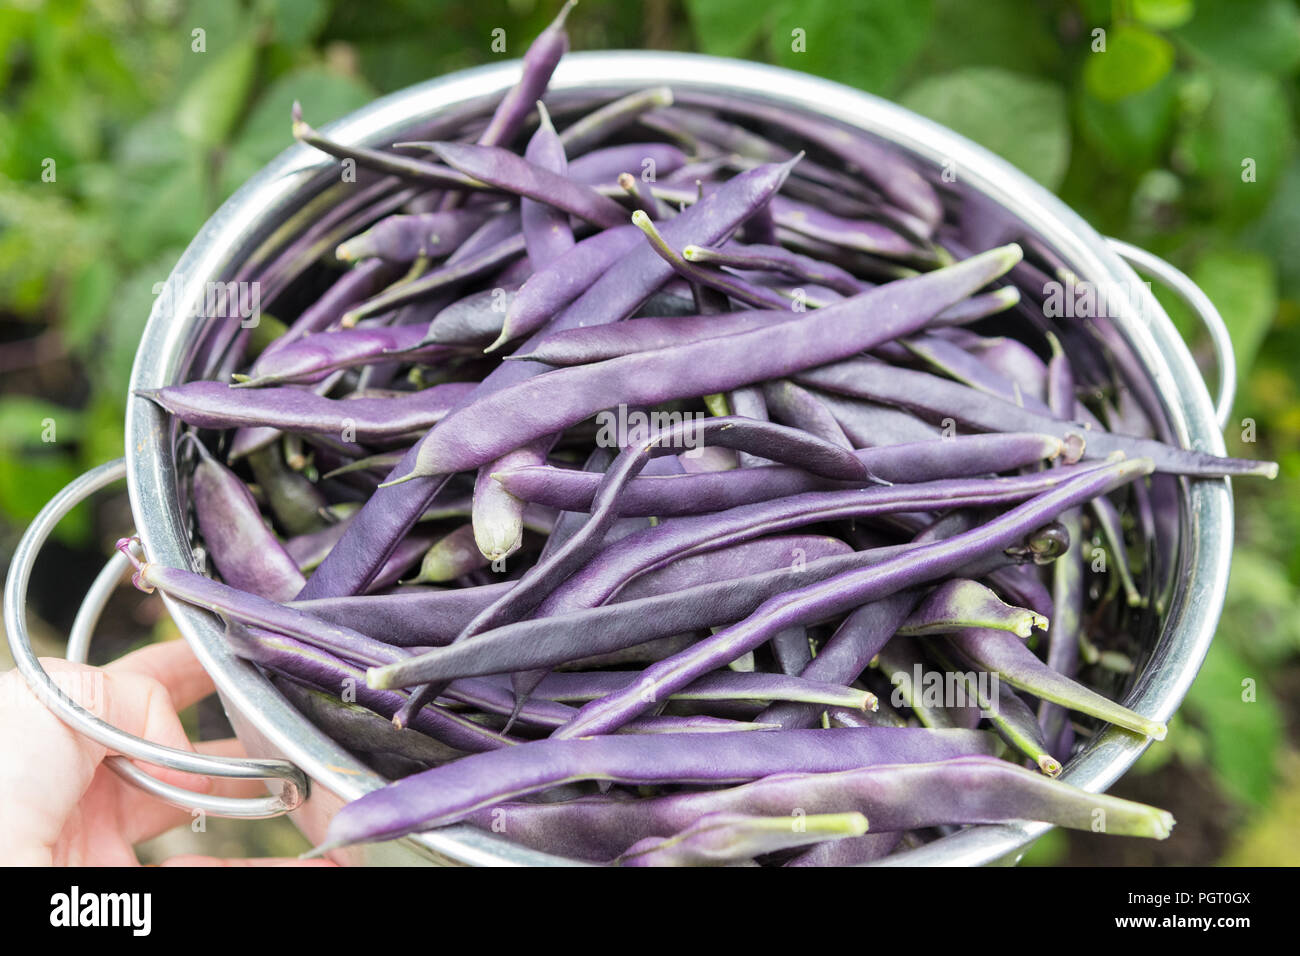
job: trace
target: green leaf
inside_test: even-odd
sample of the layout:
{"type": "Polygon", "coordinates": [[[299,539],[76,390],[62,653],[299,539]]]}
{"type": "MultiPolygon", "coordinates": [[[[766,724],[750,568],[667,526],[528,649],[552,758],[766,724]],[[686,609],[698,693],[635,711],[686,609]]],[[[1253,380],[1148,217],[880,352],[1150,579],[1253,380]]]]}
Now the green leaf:
{"type": "Polygon", "coordinates": [[[177,105],[176,128],[190,140],[203,146],[212,147],[223,143],[232,132],[241,115],[250,90],[256,69],[257,49],[251,38],[244,38],[222,50],[210,50],[204,55],[213,58],[186,90],[177,105]]]}
{"type": "MultiPolygon", "coordinates": [[[[706,53],[723,56],[735,56],[748,52],[765,27],[763,12],[766,8],[746,0],[687,0],[686,8],[701,50],[706,53]]],[[[783,2],[771,6],[784,9],[783,2]]]]}
{"type": "Polygon", "coordinates": [[[1276,277],[1272,262],[1262,254],[1243,251],[1225,250],[1208,253],[1199,259],[1191,276],[1210,298],[1224,319],[1230,333],[1236,355],[1238,380],[1243,380],[1250,370],[1259,347],[1277,312],[1276,277]]]}
{"type": "Polygon", "coordinates": [[[922,48],[931,22],[933,7],[931,0],[911,0],[905,3],[883,0],[816,0],[783,7],[776,15],[770,39],[773,58],[784,66],[814,73],[873,92],[891,94],[897,87],[904,72],[922,48]]]}
{"type": "Polygon", "coordinates": [[[1195,13],[1195,3],[1191,0],[1132,0],[1132,15],[1139,21],[1153,28],[1164,30],[1176,28],[1188,22],[1195,13]]]}
{"type": "Polygon", "coordinates": [[[1040,8],[1029,7],[1021,0],[935,0],[932,22],[923,51],[913,66],[913,76],[931,75],[971,66],[995,66],[1024,73],[1050,73],[1058,68],[1060,59],[1059,44],[1053,31],[1054,19],[1040,8]]]}
{"type": "Polygon", "coordinates": [[[1231,222],[1244,222],[1265,206],[1293,150],[1291,119],[1286,96],[1277,80],[1262,74],[1223,70],[1204,73],[1212,90],[1210,102],[1201,115],[1188,123],[1188,128],[1175,145],[1174,158],[1182,170],[1200,179],[1197,201],[1208,212],[1231,222]]]}
{"type": "Polygon", "coordinates": [[[1272,692],[1265,682],[1266,674],[1239,656],[1221,640],[1215,640],[1185,702],[1208,735],[1210,744],[1210,764],[1227,791],[1257,806],[1266,804],[1273,789],[1275,774],[1274,757],[1283,739],[1282,718],[1272,692]],[[1250,700],[1248,686],[1253,686],[1254,699],[1250,700]]]}
{"type": "Polygon", "coordinates": [[[1171,78],[1167,77],[1148,89],[1112,102],[1104,102],[1082,90],[1077,96],[1079,129],[1086,144],[1100,151],[1111,161],[1132,171],[1140,171],[1157,164],[1173,131],[1177,112],[1176,87],[1171,78]]]}
{"type": "Polygon", "coordinates": [[[198,155],[183,164],[160,171],[155,180],[138,183],[130,195],[131,201],[120,211],[121,229],[120,249],[131,262],[145,261],[156,249],[172,244],[187,245],[207,218],[210,208],[206,166],[198,155]]]}
{"type": "Polygon", "coordinates": [[[22,449],[36,449],[65,442],[75,442],[82,433],[82,414],[78,410],[66,408],[45,399],[23,395],[5,395],[0,398],[0,447],[7,451],[22,449]]]}
{"type": "Polygon", "coordinates": [[[284,45],[294,47],[303,45],[313,40],[324,26],[330,15],[330,5],[328,0],[266,0],[265,5],[269,13],[276,39],[284,45]]]}
{"type": "Polygon", "coordinates": [[[1084,66],[1084,80],[1088,92],[1102,102],[1111,103],[1151,88],[1169,73],[1174,57],[1173,46],[1168,40],[1139,26],[1121,23],[1109,32],[1104,50],[1090,52],[1084,66]]]}
{"type": "Polygon", "coordinates": [[[115,290],[117,275],[112,263],[104,258],[96,258],[86,264],[73,281],[70,295],[61,326],[62,337],[69,348],[80,355],[85,356],[100,330],[101,323],[112,300],[115,290]]]}
{"type": "Polygon", "coordinates": [[[1175,34],[1189,48],[1212,65],[1280,74],[1291,73],[1300,61],[1300,14],[1290,0],[1197,0],[1195,16],[1175,34]]]}
{"type": "MultiPolygon", "coordinates": [[[[80,469],[69,452],[61,449],[52,448],[37,454],[24,454],[12,457],[8,453],[0,452],[0,512],[16,525],[23,526],[30,522],[51,497],[80,473],[80,469]]],[[[87,538],[90,528],[89,505],[83,505],[74,509],[59,523],[54,533],[54,537],[69,543],[82,543],[87,538]]]]}
{"type": "Polygon", "coordinates": [[[1267,254],[1277,264],[1282,294],[1290,298],[1300,298],[1300,160],[1292,159],[1285,170],[1267,207],[1259,219],[1246,228],[1241,237],[1242,244],[1267,254]]]}
{"type": "Polygon", "coordinates": [[[104,350],[97,363],[93,366],[95,389],[115,396],[125,396],[133,363],[143,330],[156,299],[155,288],[162,289],[183,250],[183,244],[159,251],[151,260],[128,276],[119,286],[111,320],[107,323],[104,350]]]}
{"type": "Polygon", "coordinates": [[[1039,182],[1053,189],[1061,182],[1069,157],[1070,137],[1064,93],[1054,83],[993,68],[983,67],[963,69],[921,81],[904,93],[902,104],[951,128],[1006,158],[1039,182]]]}

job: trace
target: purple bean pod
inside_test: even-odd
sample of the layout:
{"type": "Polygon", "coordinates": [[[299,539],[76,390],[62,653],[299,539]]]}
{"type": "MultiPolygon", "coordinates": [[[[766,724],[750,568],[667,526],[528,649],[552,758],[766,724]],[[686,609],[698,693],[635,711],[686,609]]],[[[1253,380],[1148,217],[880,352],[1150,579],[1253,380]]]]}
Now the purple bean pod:
{"type": "MultiPolygon", "coordinates": [[[[646,669],[647,686],[661,696],[759,645],[777,630],[826,618],[915,585],[946,576],[974,558],[999,551],[1069,507],[1152,471],[1150,459],[1118,462],[1078,476],[970,532],[924,546],[898,558],[770,599],[745,621],[705,639],[683,653],[646,669]]],[[[606,732],[646,709],[644,695],[621,693],[587,704],[572,723],[555,731],[554,738],[565,739],[606,732]]]]}
{"type": "MultiPolygon", "coordinates": [[[[536,438],[562,431],[618,401],[633,405],[653,405],[670,399],[716,393],[836,361],[908,332],[939,311],[1005,272],[1019,258],[1019,247],[998,249],[942,270],[883,286],[816,312],[816,322],[800,319],[715,340],[639,354],[537,376],[482,397],[455,412],[421,444],[415,468],[404,479],[467,470],[536,438]],[[859,319],[864,310],[877,315],[877,321],[865,324],[859,319]],[[509,420],[511,428],[498,427],[509,420]]],[[[678,225],[688,217],[685,213],[665,226],[678,225]]]]}
{"type": "Polygon", "coordinates": [[[640,839],[681,830],[706,813],[731,812],[787,816],[801,809],[804,813],[859,811],[868,814],[872,832],[900,832],[945,824],[993,824],[1021,820],[1036,820],[1091,832],[1098,809],[1104,812],[1109,834],[1167,839],[1174,825],[1172,815],[1149,806],[1105,794],[1093,794],[989,756],[963,756],[957,758],[866,767],[831,773],[777,773],[743,786],[631,801],[592,797],[553,803],[501,802],[470,813],[468,819],[473,825],[502,832],[517,843],[581,859],[602,861],[640,839]]]}
{"type": "Polygon", "coordinates": [[[601,780],[629,784],[742,782],[788,771],[825,772],[919,760],[933,761],[989,752],[989,736],[979,731],[936,732],[911,728],[784,731],[741,735],[618,735],[569,740],[546,739],[479,754],[400,780],[344,806],[331,820],[324,843],[314,853],[357,842],[383,840],[455,823],[479,810],[563,783],[581,780],[601,780]]]}
{"type": "Polygon", "coordinates": [[[192,478],[192,498],[199,529],[208,553],[221,576],[231,586],[274,601],[290,600],[302,586],[304,579],[289,553],[266,525],[255,501],[243,482],[215,459],[199,441],[192,440],[200,456],[192,478]]]}
{"type": "Polygon", "coordinates": [[[283,431],[344,435],[363,442],[396,438],[425,430],[445,418],[451,408],[474,389],[474,383],[446,383],[396,397],[380,398],[327,399],[306,390],[290,387],[244,389],[210,381],[192,381],[185,384],[137,392],[142,397],[150,399],[184,422],[196,427],[222,429],[249,426],[273,426],[283,431]]]}
{"type": "Polygon", "coordinates": [[[753,857],[815,843],[860,837],[868,831],[868,820],[862,813],[844,813],[767,817],[725,813],[705,814],[690,826],[670,837],[649,837],[634,844],[612,862],[618,866],[730,866],[753,863],[753,857]]]}
{"type": "Polygon", "coordinates": [[[1085,457],[1104,458],[1118,451],[1133,457],[1150,457],[1160,472],[1208,477],[1239,475],[1277,476],[1277,463],[1221,457],[1178,448],[1158,442],[1089,429],[1040,414],[972,388],[928,374],[886,365],[873,359],[859,358],[830,364],[796,375],[796,379],[806,384],[863,399],[896,405],[935,419],[949,418],[985,431],[1023,430],[1051,434],[1064,439],[1073,434],[1086,438],[1085,457]]]}
{"type": "Polygon", "coordinates": [[[337,247],[336,258],[346,262],[377,258],[391,263],[410,264],[421,258],[444,258],[462,245],[494,211],[492,207],[471,207],[465,209],[405,215],[397,214],[386,217],[364,232],[352,237],[337,247]]]}
{"type": "Polygon", "coordinates": [[[928,594],[912,614],[899,626],[898,633],[915,637],[949,633],[956,629],[972,627],[1003,630],[1022,638],[1029,638],[1034,628],[1047,629],[1048,619],[1030,610],[1008,605],[986,586],[976,581],[963,578],[953,578],[944,582],[928,594]]]}
{"type": "Polygon", "coordinates": [[[1034,696],[1089,715],[1151,738],[1161,741],[1166,735],[1166,724],[1138,714],[1100,695],[1045,665],[1018,639],[1002,631],[967,629],[948,635],[947,639],[957,651],[980,667],[996,672],[1007,683],[1034,696]]]}

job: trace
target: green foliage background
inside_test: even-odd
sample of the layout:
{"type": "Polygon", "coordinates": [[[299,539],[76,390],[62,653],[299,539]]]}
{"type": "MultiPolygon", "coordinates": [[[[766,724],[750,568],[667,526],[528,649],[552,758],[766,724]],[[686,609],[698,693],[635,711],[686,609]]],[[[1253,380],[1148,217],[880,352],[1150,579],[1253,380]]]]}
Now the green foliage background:
{"type": "MultiPolygon", "coordinates": [[[[1234,335],[1241,386],[1228,438],[1244,455],[1281,460],[1282,478],[1237,484],[1239,539],[1228,605],[1214,649],[1166,745],[1154,749],[1125,784],[1161,803],[1162,786],[1194,786],[1211,821],[1176,807],[1195,830],[1179,862],[1297,862],[1300,858],[1297,736],[1300,665],[1300,158],[1296,151],[1300,10],[1292,0],[648,0],[643,3],[584,0],[569,20],[574,49],[668,47],[765,60],[829,77],[901,102],[994,150],[1058,193],[1100,231],[1146,246],[1190,273],[1216,302],[1234,335]],[[1241,700],[1246,679],[1257,688],[1254,702],[1241,700]]],[[[315,125],[338,117],[383,92],[494,58],[519,56],[559,3],[300,0],[9,0],[0,15],[0,556],[47,497],[83,468],[121,454],[125,383],[156,284],[205,220],[241,181],[289,144],[289,105],[299,98],[315,125]],[[491,52],[491,30],[506,29],[507,53],[491,52]]],[[[94,516],[84,512],[60,531],[67,545],[95,550],[94,516]]],[[[1087,859],[1079,844],[1057,835],[1035,851],[1039,862],[1087,859]]],[[[1166,305],[1201,353],[1194,325],[1173,301],[1166,305]]],[[[1175,861],[1126,848],[1125,862],[1175,861]]]]}

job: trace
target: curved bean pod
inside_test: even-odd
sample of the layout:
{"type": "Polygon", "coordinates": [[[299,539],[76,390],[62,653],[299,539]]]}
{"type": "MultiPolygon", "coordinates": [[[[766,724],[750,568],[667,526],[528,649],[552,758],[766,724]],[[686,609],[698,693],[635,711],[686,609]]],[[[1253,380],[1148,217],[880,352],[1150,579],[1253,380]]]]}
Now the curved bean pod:
{"type": "Polygon", "coordinates": [[[542,740],[477,755],[400,780],[344,806],[331,820],[324,843],[314,853],[357,842],[390,839],[412,832],[456,823],[479,809],[563,783],[581,780],[602,780],[632,784],[742,782],[797,767],[813,773],[913,760],[932,760],[989,752],[989,736],[977,731],[937,732],[908,728],[785,731],[743,735],[743,741],[731,735],[622,735],[573,740],[542,740]]]}
{"type": "Polygon", "coordinates": [[[834,773],[778,773],[739,787],[631,801],[591,797],[554,803],[503,802],[472,813],[467,819],[476,826],[487,828],[494,822],[517,842],[582,859],[603,860],[639,839],[684,828],[706,812],[736,812],[786,816],[801,808],[805,813],[840,812],[857,809],[868,815],[873,832],[905,831],[948,823],[969,824],[1035,820],[1075,829],[1091,830],[1097,809],[1105,812],[1109,833],[1158,839],[1168,838],[1175,821],[1167,812],[1114,796],[1091,793],[988,756],[965,756],[952,759],[869,767],[834,773]]]}
{"type": "Polygon", "coordinates": [[[646,709],[646,686],[659,697],[760,644],[778,630],[835,615],[909,587],[950,574],[970,559],[1000,550],[1072,506],[1152,471],[1150,459],[1118,462],[1077,476],[1053,491],[1047,492],[970,532],[924,546],[898,558],[770,599],[745,621],[707,638],[681,654],[646,669],[648,683],[636,694],[619,693],[586,705],[575,720],[554,732],[554,740],[605,732],[646,709]]]}
{"type": "MultiPolygon", "coordinates": [[[[954,266],[883,286],[815,312],[816,322],[800,320],[713,340],[552,372],[494,392],[460,409],[422,443],[409,478],[467,470],[533,439],[564,430],[618,400],[631,405],[653,405],[669,399],[715,393],[831,362],[911,331],[949,305],[1005,272],[1020,259],[1019,247],[1013,246],[989,252],[954,266]],[[864,311],[876,315],[876,321],[864,324],[859,317],[864,311]],[[513,417],[510,428],[495,427],[513,417]]],[[[681,224],[686,213],[664,226],[681,224]]]]}
{"type": "Polygon", "coordinates": [[[442,420],[452,408],[475,388],[474,383],[447,383],[389,398],[328,399],[305,390],[289,387],[242,389],[217,382],[197,381],[137,392],[187,423],[201,428],[223,428],[269,425],[285,431],[333,435],[350,434],[360,441],[390,439],[421,431],[442,420]]]}

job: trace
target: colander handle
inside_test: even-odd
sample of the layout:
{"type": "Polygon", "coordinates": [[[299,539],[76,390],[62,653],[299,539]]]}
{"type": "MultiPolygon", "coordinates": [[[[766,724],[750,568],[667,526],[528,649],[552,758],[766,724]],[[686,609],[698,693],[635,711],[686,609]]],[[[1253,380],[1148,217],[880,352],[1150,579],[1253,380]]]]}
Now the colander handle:
{"type": "Polygon", "coordinates": [[[1155,277],[1179,297],[1195,314],[1208,331],[1218,367],[1218,392],[1215,402],[1216,418],[1221,429],[1226,427],[1231,412],[1237,386],[1235,354],[1230,336],[1221,314],[1200,287],[1184,273],[1161,258],[1145,250],[1118,239],[1107,238],[1111,248],[1130,265],[1155,277]]]}
{"type": "MultiPolygon", "coordinates": [[[[127,733],[95,716],[67,695],[47,674],[33,651],[26,624],[26,598],[34,562],[53,528],[74,507],[99,490],[126,477],[125,459],[117,459],[88,471],[64,487],[43,507],[17,544],[5,584],[3,608],[7,641],[17,668],[39,699],[69,727],[123,756],[109,756],[107,763],[123,778],[174,806],[219,817],[263,819],[282,815],[300,806],[308,791],[308,777],[290,762],[273,759],[243,759],[208,755],[170,748],[127,733]],[[217,777],[274,781],[275,791],[264,797],[239,798],[200,794],[158,780],[134,764],[133,760],[174,770],[217,777]]],[[[76,618],[69,642],[68,659],[84,661],[91,633],[107,601],[125,570],[125,558],[110,560],[94,582],[76,618]]]]}

